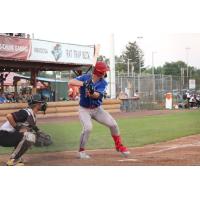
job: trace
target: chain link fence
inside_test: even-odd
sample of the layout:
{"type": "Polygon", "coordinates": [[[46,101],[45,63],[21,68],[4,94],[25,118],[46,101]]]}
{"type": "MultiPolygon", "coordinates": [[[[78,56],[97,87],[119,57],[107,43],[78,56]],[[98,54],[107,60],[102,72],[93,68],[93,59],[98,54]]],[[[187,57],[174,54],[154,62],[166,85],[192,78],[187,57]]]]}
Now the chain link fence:
{"type": "MultiPolygon", "coordinates": [[[[119,99],[121,93],[127,94],[130,98],[129,102],[122,103],[122,110],[131,111],[149,109],[163,109],[165,102],[165,94],[169,92],[173,94],[173,102],[178,102],[184,93],[187,91],[188,85],[185,77],[166,75],[157,74],[153,75],[149,74],[150,75],[141,75],[134,73],[130,75],[124,74],[126,73],[121,74],[117,73],[116,80],[116,94],[119,99]],[[135,97],[135,93],[139,95],[139,100],[131,100],[131,97],[135,97]]],[[[196,89],[198,90],[200,89],[200,85],[197,81],[196,85],[196,89]]]]}

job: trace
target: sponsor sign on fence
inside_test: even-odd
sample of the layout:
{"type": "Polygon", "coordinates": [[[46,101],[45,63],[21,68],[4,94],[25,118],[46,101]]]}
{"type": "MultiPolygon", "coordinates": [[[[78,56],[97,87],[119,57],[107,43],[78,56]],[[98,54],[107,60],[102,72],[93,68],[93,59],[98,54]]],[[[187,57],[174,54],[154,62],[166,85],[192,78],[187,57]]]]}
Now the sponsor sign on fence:
{"type": "Polygon", "coordinates": [[[195,89],[196,87],[195,80],[194,79],[190,79],[189,82],[189,89],[195,89]]]}

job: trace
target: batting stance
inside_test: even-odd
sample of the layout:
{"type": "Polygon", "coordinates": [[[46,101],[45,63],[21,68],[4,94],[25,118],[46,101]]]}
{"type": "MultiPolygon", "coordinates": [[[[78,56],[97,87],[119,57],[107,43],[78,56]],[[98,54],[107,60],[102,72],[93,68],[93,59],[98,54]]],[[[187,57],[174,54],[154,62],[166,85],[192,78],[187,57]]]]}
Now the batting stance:
{"type": "Polygon", "coordinates": [[[11,155],[9,160],[7,161],[7,165],[9,166],[20,165],[24,165],[23,161],[21,160],[22,156],[36,141],[36,135],[35,133],[39,130],[36,125],[36,112],[41,111],[45,112],[47,105],[45,101],[41,100],[41,99],[38,95],[34,95],[31,100],[30,99],[28,103],[29,107],[25,109],[22,109],[17,112],[12,113],[7,115],[7,120],[0,128],[0,146],[7,147],[14,147],[14,150],[11,155]]]}
{"type": "Polygon", "coordinates": [[[80,98],[79,117],[82,124],[83,128],[80,139],[80,145],[79,154],[78,154],[81,159],[86,159],[91,157],[85,152],[85,147],[89,137],[89,135],[92,129],[92,119],[93,119],[102,124],[109,127],[111,134],[115,143],[116,150],[122,154],[122,155],[127,156],[129,152],[126,147],[122,145],[119,129],[117,124],[113,117],[101,107],[102,103],[102,100],[107,84],[106,80],[104,78],[109,70],[108,66],[103,62],[97,62],[95,66],[92,74],[86,74],[73,79],[68,83],[71,85],[80,86],[80,98]]]}

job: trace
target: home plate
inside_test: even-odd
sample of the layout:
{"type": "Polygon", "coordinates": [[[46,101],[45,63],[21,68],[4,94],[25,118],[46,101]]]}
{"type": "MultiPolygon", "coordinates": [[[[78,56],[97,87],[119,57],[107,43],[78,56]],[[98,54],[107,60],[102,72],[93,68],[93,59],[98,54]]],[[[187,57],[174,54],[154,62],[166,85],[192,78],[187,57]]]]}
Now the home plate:
{"type": "Polygon", "coordinates": [[[121,162],[131,162],[129,161],[133,162],[138,161],[138,159],[124,159],[120,160],[117,161],[121,162]]]}

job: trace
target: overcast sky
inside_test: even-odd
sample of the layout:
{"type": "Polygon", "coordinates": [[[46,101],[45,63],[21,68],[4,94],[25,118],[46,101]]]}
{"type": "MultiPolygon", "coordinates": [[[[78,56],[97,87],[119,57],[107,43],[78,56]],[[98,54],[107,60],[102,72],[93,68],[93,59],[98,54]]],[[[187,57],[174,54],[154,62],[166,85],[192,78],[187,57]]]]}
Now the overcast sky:
{"type": "MultiPolygon", "coordinates": [[[[132,31],[129,33],[121,33],[116,31],[114,34],[115,42],[115,54],[120,55],[125,49],[126,44],[130,41],[136,41],[144,53],[145,65],[152,65],[152,54],[153,52],[154,64],[155,66],[162,65],[166,62],[176,61],[181,60],[189,64],[199,68],[200,66],[200,33],[173,33],[169,34],[157,33],[149,33],[137,34],[132,31]],[[142,39],[138,39],[139,36],[143,38],[142,39]]],[[[35,33],[35,38],[45,39],[50,40],[61,42],[66,42],[80,44],[101,44],[100,54],[104,55],[109,58],[110,54],[110,39],[111,33],[109,33],[98,35],[98,33],[88,33],[84,36],[81,34],[68,33],[57,34],[35,33]]]]}

